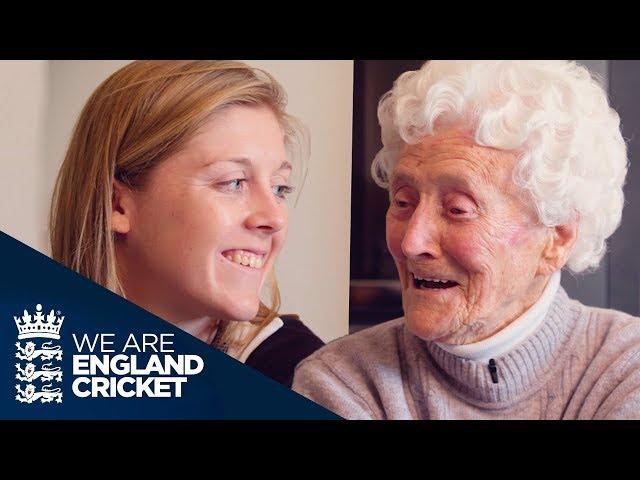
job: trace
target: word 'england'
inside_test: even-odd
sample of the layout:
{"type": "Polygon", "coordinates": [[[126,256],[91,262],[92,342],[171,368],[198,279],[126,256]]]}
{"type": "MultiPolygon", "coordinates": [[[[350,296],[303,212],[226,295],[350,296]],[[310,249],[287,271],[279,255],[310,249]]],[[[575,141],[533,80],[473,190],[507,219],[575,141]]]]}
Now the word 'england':
{"type": "Polygon", "coordinates": [[[91,338],[85,334],[80,338],[72,333],[78,354],[73,354],[73,370],[74,380],[72,386],[73,394],[80,398],[93,397],[125,397],[182,397],[183,386],[187,381],[188,377],[200,373],[204,367],[204,362],[199,355],[173,355],[173,334],[144,334],[138,339],[134,334],[130,334],[120,351],[115,349],[115,334],[99,334],[91,338]],[[83,353],[85,349],[90,353],[83,353]]]}

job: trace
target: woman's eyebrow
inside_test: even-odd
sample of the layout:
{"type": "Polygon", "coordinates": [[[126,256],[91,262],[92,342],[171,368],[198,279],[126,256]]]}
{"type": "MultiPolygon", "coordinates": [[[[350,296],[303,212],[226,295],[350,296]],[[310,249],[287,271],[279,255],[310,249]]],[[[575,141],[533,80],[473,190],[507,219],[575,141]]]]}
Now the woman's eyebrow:
{"type": "Polygon", "coordinates": [[[276,171],[287,170],[292,170],[292,166],[291,163],[285,160],[276,171]]]}
{"type": "Polygon", "coordinates": [[[446,173],[437,176],[436,180],[439,184],[455,187],[460,187],[467,190],[472,191],[477,189],[478,185],[477,186],[478,179],[470,178],[464,175],[459,175],[446,173]]]}
{"type": "Polygon", "coordinates": [[[223,162],[228,162],[237,163],[244,166],[251,166],[252,162],[249,158],[245,157],[232,157],[234,158],[220,160],[223,162]]]}
{"type": "MultiPolygon", "coordinates": [[[[228,162],[235,163],[244,166],[250,167],[254,163],[247,157],[232,157],[234,158],[219,159],[207,162],[204,166],[206,167],[210,166],[214,164],[228,162]]],[[[291,163],[285,160],[281,164],[276,171],[287,170],[292,170],[292,166],[291,163]]]]}
{"type": "Polygon", "coordinates": [[[416,178],[414,174],[401,170],[392,173],[391,180],[391,185],[396,185],[400,183],[405,183],[410,185],[414,185],[418,183],[416,178]]]}
{"type": "MultiPolygon", "coordinates": [[[[463,174],[446,172],[438,174],[429,181],[440,186],[455,188],[474,194],[484,185],[478,185],[479,179],[463,174]]],[[[421,178],[414,173],[399,169],[392,175],[390,184],[392,188],[404,184],[414,187],[418,187],[421,183],[421,178]]]]}
{"type": "Polygon", "coordinates": [[[246,157],[234,157],[230,158],[212,158],[214,159],[209,158],[205,163],[201,164],[198,168],[206,168],[211,167],[218,164],[225,163],[229,162],[238,164],[244,166],[249,167],[252,163],[250,159],[246,157]]]}

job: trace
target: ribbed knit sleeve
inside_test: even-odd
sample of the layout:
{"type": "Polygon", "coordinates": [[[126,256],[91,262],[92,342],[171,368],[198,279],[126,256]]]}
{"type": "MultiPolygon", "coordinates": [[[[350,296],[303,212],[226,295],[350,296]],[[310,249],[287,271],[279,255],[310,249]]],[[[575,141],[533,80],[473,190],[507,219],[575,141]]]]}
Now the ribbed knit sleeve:
{"type": "Polygon", "coordinates": [[[355,392],[321,359],[317,358],[303,361],[296,370],[292,389],[346,419],[369,420],[376,419],[364,400],[355,392]]]}

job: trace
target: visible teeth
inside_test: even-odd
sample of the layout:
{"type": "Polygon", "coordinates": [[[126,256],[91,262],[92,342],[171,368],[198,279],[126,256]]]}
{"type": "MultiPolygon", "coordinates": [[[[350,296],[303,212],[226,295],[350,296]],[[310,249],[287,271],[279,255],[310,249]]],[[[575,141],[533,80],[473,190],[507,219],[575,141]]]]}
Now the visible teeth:
{"type": "Polygon", "coordinates": [[[225,254],[225,258],[235,263],[236,263],[253,268],[259,269],[262,268],[264,261],[263,256],[256,255],[245,251],[237,250],[238,251],[229,252],[225,254]]]}
{"type": "Polygon", "coordinates": [[[424,281],[435,282],[445,283],[449,282],[449,280],[445,280],[433,278],[423,278],[415,276],[414,277],[415,279],[420,281],[424,281]]]}

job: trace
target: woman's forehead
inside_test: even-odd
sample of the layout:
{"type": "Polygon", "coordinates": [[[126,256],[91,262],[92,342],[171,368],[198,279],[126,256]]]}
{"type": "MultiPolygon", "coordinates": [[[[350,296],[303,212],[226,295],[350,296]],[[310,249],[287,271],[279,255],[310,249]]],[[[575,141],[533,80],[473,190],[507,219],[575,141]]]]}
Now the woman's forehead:
{"type": "Polygon", "coordinates": [[[478,145],[467,137],[459,136],[451,136],[441,139],[432,136],[424,139],[421,143],[406,146],[395,164],[392,175],[392,181],[399,179],[411,180],[415,183],[426,181],[432,181],[445,184],[463,184],[468,187],[476,187],[480,188],[484,185],[493,185],[507,189],[512,182],[512,172],[518,156],[515,152],[503,151],[478,145]]]}
{"type": "Polygon", "coordinates": [[[245,124],[238,122],[233,126],[222,124],[216,119],[211,120],[178,151],[165,160],[158,168],[166,170],[170,173],[174,171],[185,172],[196,172],[201,170],[232,165],[243,168],[267,168],[272,170],[291,169],[291,165],[288,159],[282,131],[274,116],[266,110],[247,109],[238,113],[249,115],[239,115],[240,119],[244,118],[252,121],[245,124]]]}

